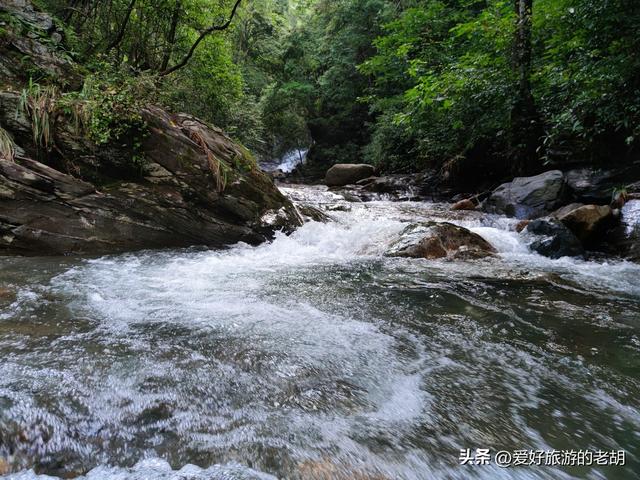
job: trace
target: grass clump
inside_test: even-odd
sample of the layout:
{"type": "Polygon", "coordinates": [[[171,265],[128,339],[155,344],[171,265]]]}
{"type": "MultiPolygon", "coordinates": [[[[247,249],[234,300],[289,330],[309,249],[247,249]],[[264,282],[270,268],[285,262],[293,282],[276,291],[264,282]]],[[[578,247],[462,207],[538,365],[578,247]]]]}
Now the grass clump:
{"type": "Polygon", "coordinates": [[[56,103],[59,96],[58,89],[54,86],[42,86],[30,79],[28,86],[21,93],[18,107],[19,113],[24,113],[31,120],[32,126],[34,144],[39,148],[43,148],[49,152],[52,142],[54,114],[56,109],[56,103]]]}
{"type": "Polygon", "coordinates": [[[15,145],[11,136],[6,130],[0,127],[0,159],[7,160],[13,162],[15,158],[15,145]]]}

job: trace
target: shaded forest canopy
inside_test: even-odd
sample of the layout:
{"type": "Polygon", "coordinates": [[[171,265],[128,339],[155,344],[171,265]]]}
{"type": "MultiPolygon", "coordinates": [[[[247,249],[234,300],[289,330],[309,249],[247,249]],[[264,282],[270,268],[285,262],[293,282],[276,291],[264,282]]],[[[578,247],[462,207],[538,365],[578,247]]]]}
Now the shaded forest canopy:
{"type": "MultiPolygon", "coordinates": [[[[126,111],[120,104],[151,101],[199,116],[218,125],[262,157],[277,157],[292,149],[311,146],[310,163],[324,167],[337,162],[369,162],[390,173],[436,169],[447,174],[472,177],[478,174],[497,177],[576,163],[624,162],[637,158],[640,139],[640,3],[635,0],[75,0],[39,0],[39,7],[54,14],[65,32],[64,44],[70,56],[81,64],[92,85],[92,97],[108,96],[109,113],[126,111]]],[[[35,69],[27,73],[35,85],[64,84],[65,78],[50,78],[35,69]]]]}

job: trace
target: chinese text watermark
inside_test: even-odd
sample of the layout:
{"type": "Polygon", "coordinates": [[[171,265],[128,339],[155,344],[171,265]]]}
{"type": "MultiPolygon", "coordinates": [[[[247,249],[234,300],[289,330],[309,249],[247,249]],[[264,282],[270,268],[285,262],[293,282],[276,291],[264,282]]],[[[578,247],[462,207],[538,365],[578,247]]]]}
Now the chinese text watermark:
{"type": "Polygon", "coordinates": [[[459,459],[460,465],[496,465],[503,468],[523,466],[624,466],[626,462],[625,450],[516,450],[510,451],[502,450],[493,452],[489,449],[478,448],[476,449],[461,449],[459,459]]]}

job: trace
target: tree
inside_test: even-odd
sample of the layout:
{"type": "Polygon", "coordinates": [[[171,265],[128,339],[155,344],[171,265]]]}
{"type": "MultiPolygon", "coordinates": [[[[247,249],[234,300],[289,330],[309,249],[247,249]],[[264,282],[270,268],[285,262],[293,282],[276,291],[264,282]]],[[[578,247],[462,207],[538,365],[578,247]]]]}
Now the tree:
{"type": "Polygon", "coordinates": [[[538,167],[538,146],[542,135],[539,118],[531,88],[532,52],[532,28],[533,0],[515,0],[516,24],[514,39],[514,68],[518,79],[517,95],[511,112],[513,156],[515,161],[514,165],[516,173],[530,173],[538,167]]]}
{"type": "Polygon", "coordinates": [[[235,4],[227,21],[220,25],[213,25],[202,31],[187,53],[182,59],[182,60],[175,65],[167,69],[163,70],[158,74],[161,76],[166,76],[186,66],[189,61],[193,56],[197,48],[203,40],[214,32],[226,30],[231,24],[238,8],[242,0],[236,0],[235,4]]]}

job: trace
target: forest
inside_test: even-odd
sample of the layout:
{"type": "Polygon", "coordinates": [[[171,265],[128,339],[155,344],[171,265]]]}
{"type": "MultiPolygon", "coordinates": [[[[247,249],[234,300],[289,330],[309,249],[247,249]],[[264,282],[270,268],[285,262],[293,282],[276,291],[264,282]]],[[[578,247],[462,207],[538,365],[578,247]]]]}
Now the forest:
{"type": "MultiPolygon", "coordinates": [[[[262,158],[277,157],[292,149],[312,147],[309,156],[309,171],[344,162],[369,162],[385,172],[414,172],[432,168],[464,181],[478,176],[503,178],[506,173],[534,173],[548,166],[625,162],[637,157],[640,126],[640,42],[635,27],[640,23],[640,5],[633,0],[255,0],[233,1],[205,0],[39,0],[42,7],[55,14],[64,27],[70,55],[88,71],[97,103],[118,103],[116,110],[126,117],[130,105],[151,98],[177,110],[191,113],[219,126],[262,158]]],[[[96,119],[96,135],[108,135],[106,123],[120,124],[122,119],[96,119]]],[[[46,78],[34,71],[31,79],[40,85],[65,80],[46,78]]]]}

